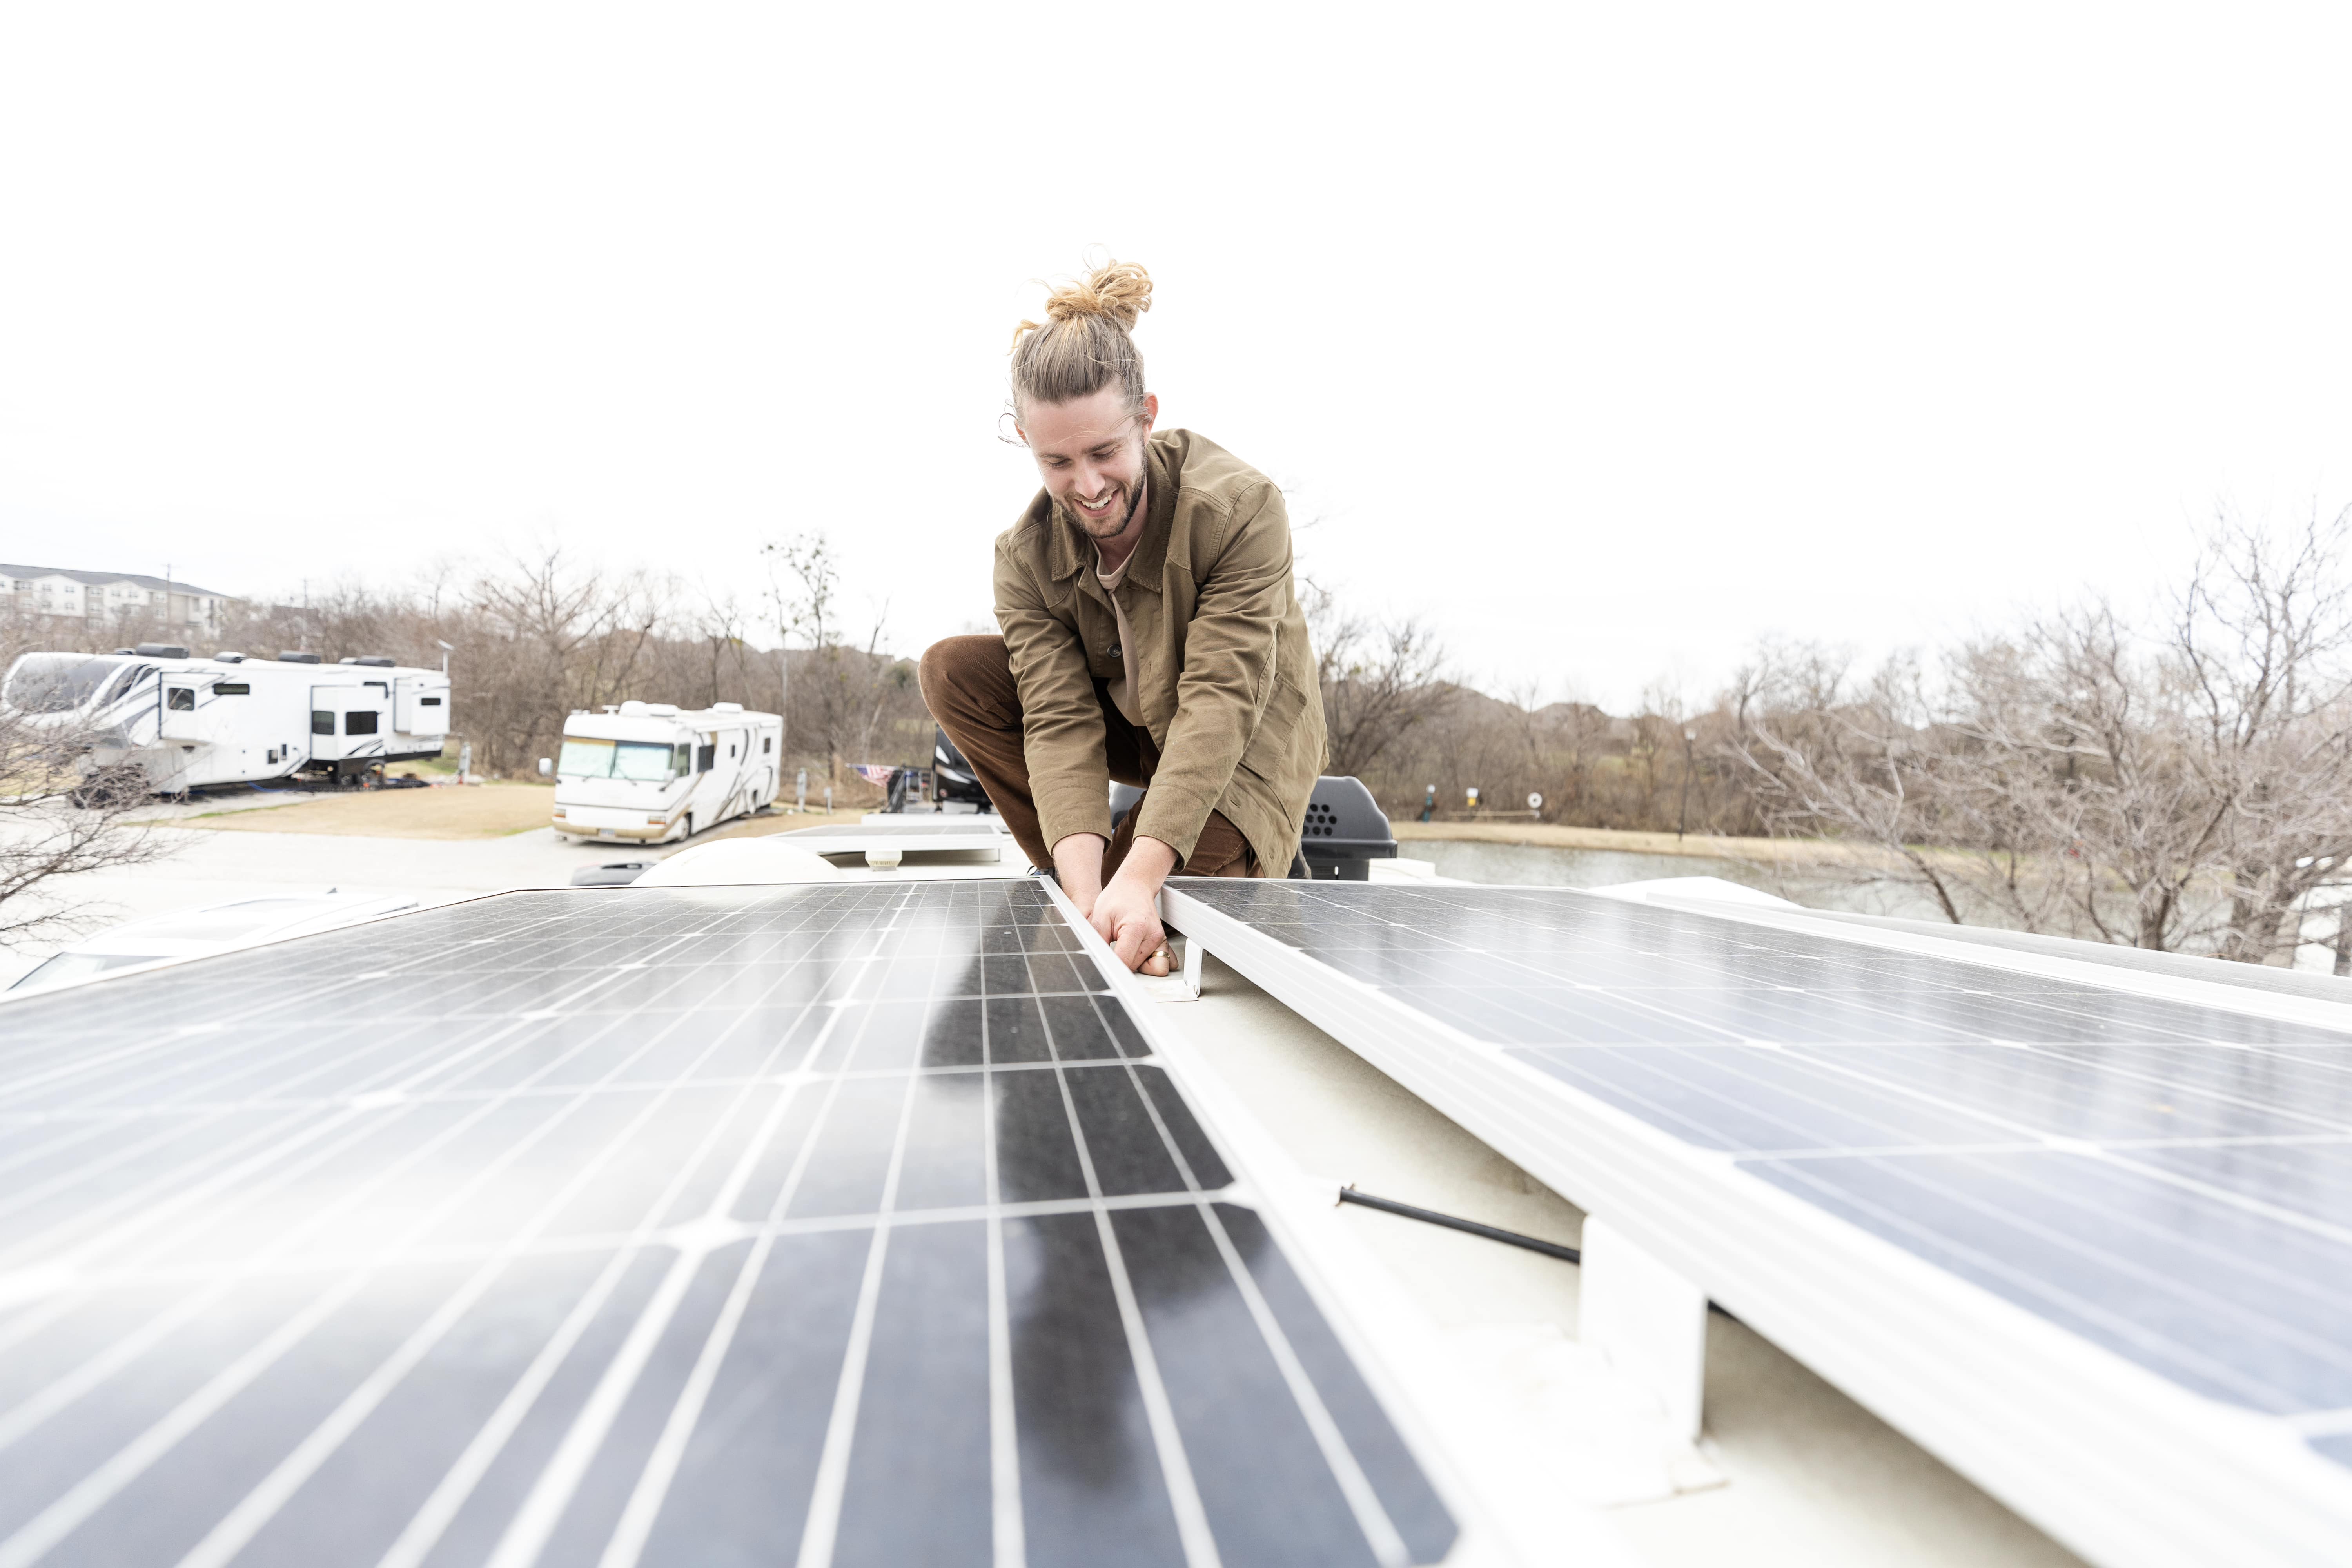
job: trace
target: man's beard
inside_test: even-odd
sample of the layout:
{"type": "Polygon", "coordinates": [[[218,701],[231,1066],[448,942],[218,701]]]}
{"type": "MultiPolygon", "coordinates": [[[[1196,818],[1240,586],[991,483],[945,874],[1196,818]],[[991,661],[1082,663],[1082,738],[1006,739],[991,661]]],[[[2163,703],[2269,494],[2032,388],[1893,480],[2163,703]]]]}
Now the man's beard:
{"type": "Polygon", "coordinates": [[[1128,489],[1128,505],[1118,512],[1115,525],[1108,518],[1099,523],[1090,522],[1072,502],[1066,500],[1057,502],[1063,511],[1077,527],[1081,532],[1097,541],[1114,539],[1123,533],[1133,521],[1145,493],[1144,475],[1139,474],[1138,482],[1128,489]]]}

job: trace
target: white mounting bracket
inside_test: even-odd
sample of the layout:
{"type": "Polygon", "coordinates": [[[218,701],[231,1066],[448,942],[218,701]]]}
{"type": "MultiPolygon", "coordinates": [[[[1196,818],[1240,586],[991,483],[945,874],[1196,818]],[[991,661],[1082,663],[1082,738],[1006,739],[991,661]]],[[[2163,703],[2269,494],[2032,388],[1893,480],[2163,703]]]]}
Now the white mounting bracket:
{"type": "Polygon", "coordinates": [[[1705,1291],[1675,1273],[1603,1219],[1588,1215],[1582,1230],[1579,1336],[1584,1344],[1606,1352],[1615,1369],[1657,1395],[1671,1435],[1696,1443],[1701,1429],[1707,1303],[1705,1291]]]}
{"type": "Polygon", "coordinates": [[[1199,999],[1202,984],[1203,949],[1201,943],[1165,925],[1171,952],[1181,949],[1180,963],[1174,973],[1163,977],[1138,974],[1137,978],[1150,999],[1159,1003],[1188,1002],[1199,999]]]}

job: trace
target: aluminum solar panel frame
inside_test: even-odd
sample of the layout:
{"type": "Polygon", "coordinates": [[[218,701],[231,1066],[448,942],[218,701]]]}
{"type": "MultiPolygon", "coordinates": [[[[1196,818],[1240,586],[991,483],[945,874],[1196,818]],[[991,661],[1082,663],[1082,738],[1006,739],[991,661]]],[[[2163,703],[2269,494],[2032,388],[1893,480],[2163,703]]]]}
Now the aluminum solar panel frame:
{"type": "Polygon", "coordinates": [[[1999,950],[1857,940],[1788,915],[1655,908],[1560,889],[1393,887],[1176,879],[1163,900],[1170,923],[1630,1241],[2084,1556],[2103,1564],[2340,1564],[2352,1560],[2352,1031],[2336,1005],[2146,978],[2085,964],[2014,964],[1999,950]]]}
{"type": "Polygon", "coordinates": [[[0,1564],[463,1563],[1074,1563],[1123,1558],[1171,1564],[1452,1562],[1471,1542],[1382,1397],[1383,1384],[1139,1028],[1094,941],[1035,879],[515,892],[0,1005],[0,1564]]]}

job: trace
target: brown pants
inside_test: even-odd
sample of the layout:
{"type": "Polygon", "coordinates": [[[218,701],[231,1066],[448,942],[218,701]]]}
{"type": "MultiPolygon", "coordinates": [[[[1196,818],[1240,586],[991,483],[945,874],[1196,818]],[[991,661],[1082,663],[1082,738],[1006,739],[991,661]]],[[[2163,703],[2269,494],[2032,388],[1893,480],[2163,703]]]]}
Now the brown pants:
{"type": "MultiPolygon", "coordinates": [[[[1011,833],[1034,867],[1051,868],[1050,847],[1044,843],[1033,795],[1024,747],[1023,712],[1003,640],[994,635],[970,635],[944,638],[927,650],[920,664],[920,687],[929,710],[970,763],[1011,833]]],[[[1146,790],[1160,759],[1149,732],[1129,723],[1116,709],[1106,683],[1097,679],[1094,688],[1104,716],[1107,768],[1110,780],[1146,790]]],[[[1263,874],[1243,834],[1221,813],[1212,812],[1181,870],[1187,875],[1244,877],[1263,874]]],[[[1121,821],[1104,856],[1103,875],[1108,881],[1132,846],[1139,803],[1121,821]]]]}

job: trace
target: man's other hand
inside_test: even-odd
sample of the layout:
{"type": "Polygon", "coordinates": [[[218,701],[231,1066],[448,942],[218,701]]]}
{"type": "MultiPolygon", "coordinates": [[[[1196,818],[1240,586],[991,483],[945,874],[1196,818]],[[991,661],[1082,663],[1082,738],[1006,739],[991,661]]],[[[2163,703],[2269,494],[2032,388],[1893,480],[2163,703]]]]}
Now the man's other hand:
{"type": "Polygon", "coordinates": [[[1076,907],[1081,916],[1090,919],[1102,890],[1101,865],[1107,841],[1093,834],[1073,834],[1053,844],[1050,853],[1055,864],[1055,879],[1064,892],[1076,907]]]}

